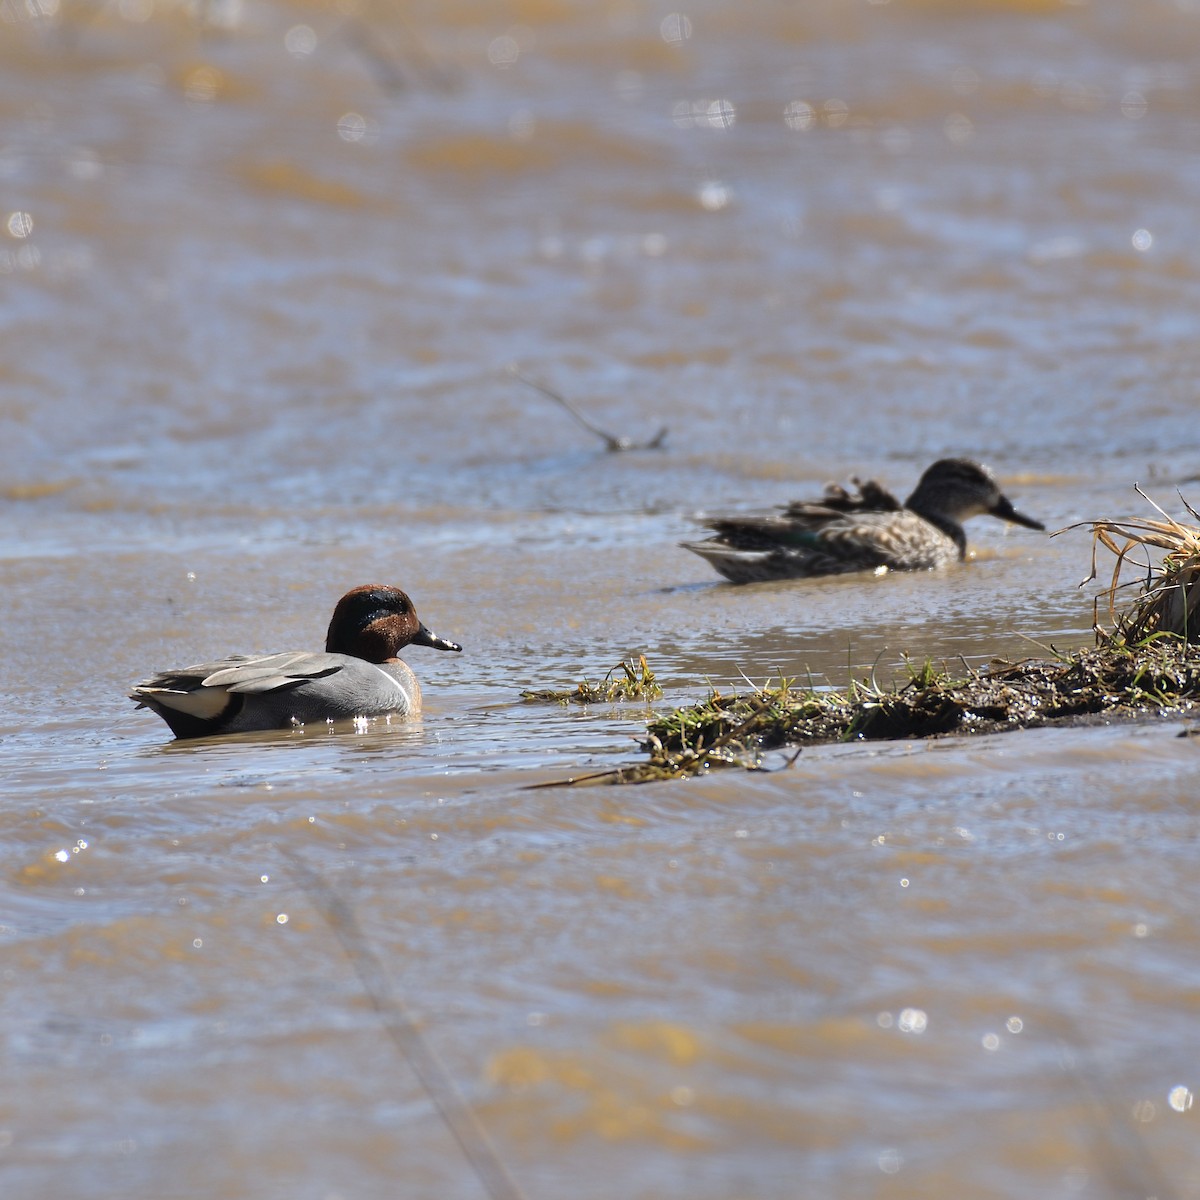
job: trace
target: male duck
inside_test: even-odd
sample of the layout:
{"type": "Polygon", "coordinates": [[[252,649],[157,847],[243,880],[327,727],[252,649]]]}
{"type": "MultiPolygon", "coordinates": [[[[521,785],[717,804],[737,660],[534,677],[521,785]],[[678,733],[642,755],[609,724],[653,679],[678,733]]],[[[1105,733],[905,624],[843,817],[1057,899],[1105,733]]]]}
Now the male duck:
{"type": "Polygon", "coordinates": [[[224,659],[164,672],[136,686],[129,697],[160,715],[178,738],[282,728],[304,723],[388,715],[411,715],[420,711],[421,693],[417,679],[409,667],[396,656],[401,647],[413,644],[460,652],[462,646],[434,635],[421,623],[407,594],[397,587],[364,584],[351,590],[338,602],[329,625],[325,652],[287,652],[263,656],[234,655],[224,659]]]}
{"type": "Polygon", "coordinates": [[[892,493],[874,481],[857,483],[853,493],[837,485],[829,485],[822,500],[792,502],[779,515],[717,517],[704,522],[716,535],[706,540],[681,545],[708,560],[719,573],[735,584],[882,569],[915,570],[942,567],[965,557],[966,537],[961,523],[976,515],[987,514],[1040,531],[1045,525],[1016,511],[1001,491],[991,470],[973,461],[959,458],[939,460],[927,469],[903,507],[892,493]]]}

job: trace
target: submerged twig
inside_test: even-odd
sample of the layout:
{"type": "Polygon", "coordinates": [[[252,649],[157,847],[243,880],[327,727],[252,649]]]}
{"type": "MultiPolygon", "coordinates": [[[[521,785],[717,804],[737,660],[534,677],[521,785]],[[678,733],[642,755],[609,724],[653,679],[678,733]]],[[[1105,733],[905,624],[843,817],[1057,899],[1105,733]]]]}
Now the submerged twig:
{"type": "Polygon", "coordinates": [[[642,442],[636,442],[627,437],[613,435],[595,425],[562,395],[547,386],[524,375],[513,365],[508,369],[515,379],[556,403],[566,411],[586,430],[604,441],[606,450],[613,453],[635,450],[653,450],[660,449],[669,430],[664,424],[652,438],[642,442]]]}
{"type": "Polygon", "coordinates": [[[448,1071],[424,1036],[402,999],[393,993],[385,970],[358,923],[353,910],[326,881],[294,854],[283,850],[309,898],[334,933],[351,962],[394,1044],[406,1059],[475,1172],[490,1200],[525,1200],[524,1194],[505,1168],[480,1123],[458,1091],[448,1071]]]}

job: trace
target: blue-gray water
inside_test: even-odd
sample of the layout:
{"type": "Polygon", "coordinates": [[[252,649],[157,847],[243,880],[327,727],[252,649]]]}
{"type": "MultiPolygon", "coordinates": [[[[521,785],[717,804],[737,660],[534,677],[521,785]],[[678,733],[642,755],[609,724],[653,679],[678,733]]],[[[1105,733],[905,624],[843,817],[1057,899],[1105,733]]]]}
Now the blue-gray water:
{"type": "Polygon", "coordinates": [[[1175,515],[1200,494],[1198,165],[1200,10],[1192,3],[700,3],[676,13],[664,4],[523,0],[366,7],[216,3],[188,8],[126,0],[115,6],[0,6],[0,1054],[0,1193],[7,1197],[469,1198],[483,1194],[296,874],[294,855],[339,891],[528,1197],[1200,1197],[1196,1144],[1198,897],[1194,718],[980,739],[807,750],[791,769],[636,788],[525,788],[635,758],[641,710],[523,705],[522,687],[565,687],[645,652],[674,704],[786,675],[843,685],[848,673],[1064,650],[1091,641],[1090,537],[970,524],[975,560],[947,573],[729,588],[683,549],[699,511],[770,507],[855,473],[905,491],[936,456],[967,453],[992,463],[1018,507],[1056,529],[1097,516],[1151,515],[1134,482],[1175,515]],[[316,731],[180,745],[124,692],[154,670],[233,652],[318,647],[337,596],[369,581],[398,582],[462,656],[410,652],[427,697],[423,721],[357,734],[316,731]],[[663,450],[615,455],[507,371],[510,363],[567,395],[601,426],[638,440],[669,429],[663,450]]]}

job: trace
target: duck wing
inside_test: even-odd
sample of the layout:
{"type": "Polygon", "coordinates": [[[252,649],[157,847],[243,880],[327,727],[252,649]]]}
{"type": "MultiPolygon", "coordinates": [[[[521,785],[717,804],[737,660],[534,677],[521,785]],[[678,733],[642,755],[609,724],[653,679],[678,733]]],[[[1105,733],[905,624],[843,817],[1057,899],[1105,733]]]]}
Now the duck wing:
{"type": "Polygon", "coordinates": [[[267,656],[234,655],[221,660],[164,671],[134,687],[129,696],[141,707],[148,707],[159,713],[178,732],[171,715],[179,714],[184,721],[219,723],[230,707],[230,694],[254,694],[288,691],[343,670],[347,662],[346,656],[317,652],[286,652],[267,656]]]}
{"type": "Polygon", "coordinates": [[[266,656],[233,656],[220,662],[185,669],[185,673],[208,671],[200,680],[200,686],[222,688],[229,692],[251,694],[295,688],[308,681],[336,674],[347,667],[346,655],[321,652],[285,652],[266,656]]]}
{"type": "Polygon", "coordinates": [[[327,676],[345,668],[346,656],[317,652],[285,652],[266,656],[233,655],[221,660],[164,671],[136,686],[134,698],[144,693],[174,692],[185,694],[209,688],[225,692],[257,693],[296,687],[308,680],[327,676]]]}
{"type": "Polygon", "coordinates": [[[815,517],[827,513],[840,514],[870,512],[895,512],[904,507],[893,493],[875,480],[861,481],[856,478],[851,480],[854,491],[839,484],[828,484],[823,497],[818,501],[794,501],[782,509],[786,516],[805,517],[811,515],[815,517]]]}

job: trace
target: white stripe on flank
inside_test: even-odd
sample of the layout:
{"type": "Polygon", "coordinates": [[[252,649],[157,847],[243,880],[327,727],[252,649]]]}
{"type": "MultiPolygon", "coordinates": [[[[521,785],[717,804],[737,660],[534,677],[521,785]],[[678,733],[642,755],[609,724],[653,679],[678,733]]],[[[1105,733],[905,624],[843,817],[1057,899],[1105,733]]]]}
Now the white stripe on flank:
{"type": "Polygon", "coordinates": [[[412,709],[412,698],[402,684],[392,675],[376,664],[369,664],[374,666],[387,680],[393,687],[399,690],[404,699],[404,708],[406,712],[412,709]]]}

